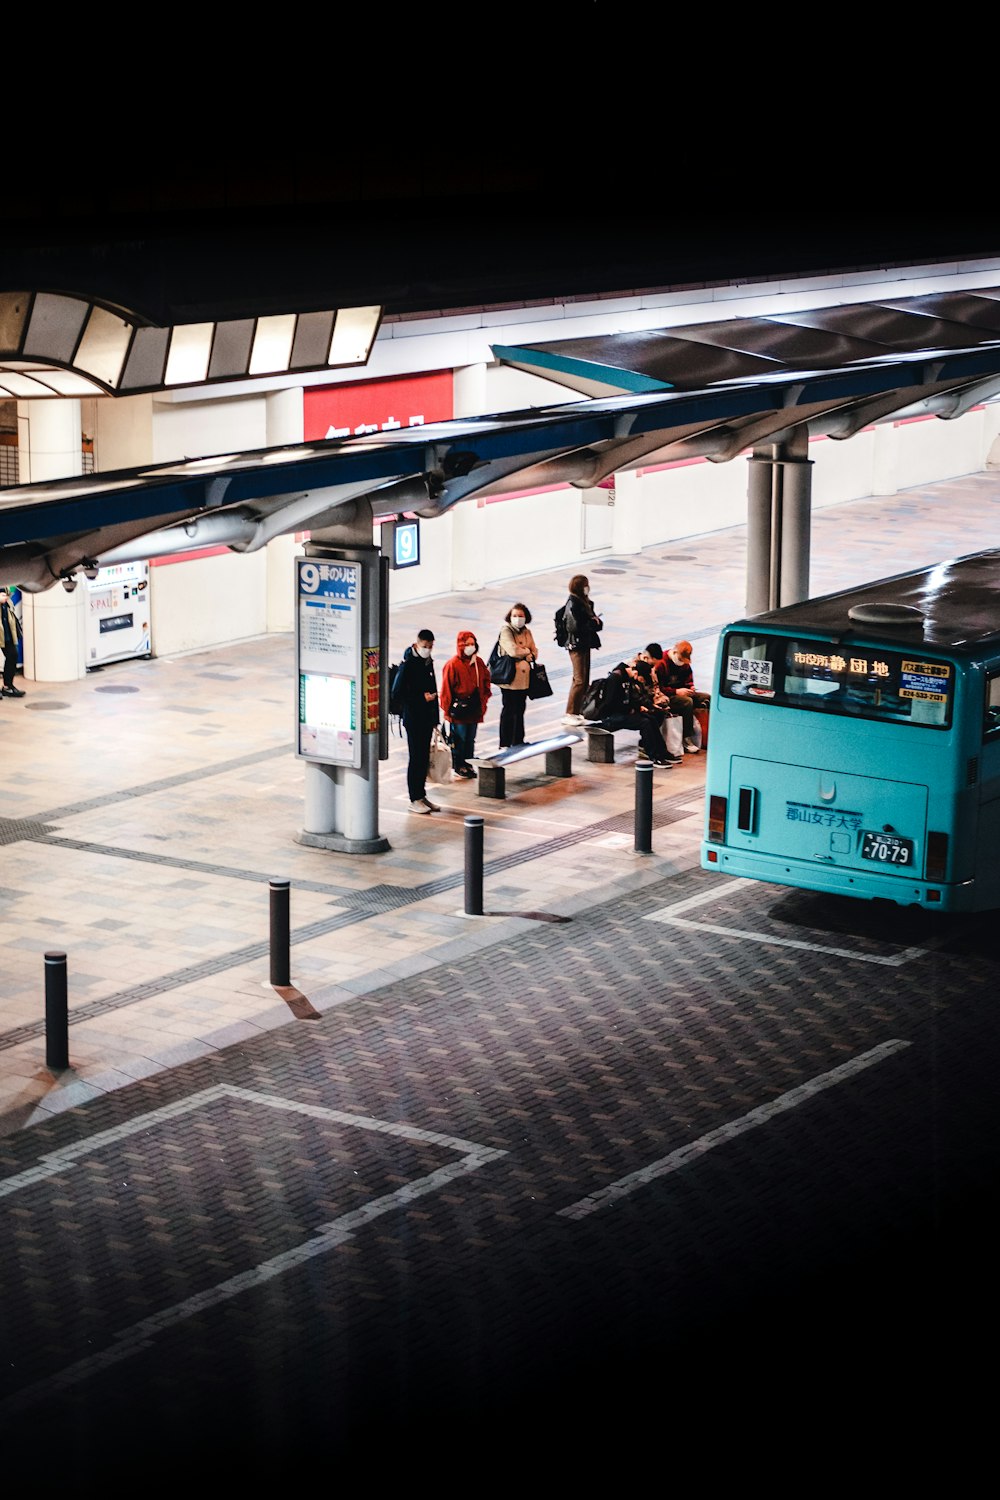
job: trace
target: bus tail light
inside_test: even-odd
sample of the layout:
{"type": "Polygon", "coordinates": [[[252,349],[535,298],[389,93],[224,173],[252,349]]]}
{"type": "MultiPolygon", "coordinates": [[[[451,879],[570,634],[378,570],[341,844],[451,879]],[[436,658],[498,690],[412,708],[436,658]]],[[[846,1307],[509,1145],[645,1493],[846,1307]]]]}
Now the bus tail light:
{"type": "Polygon", "coordinates": [[[727,799],[721,796],[711,795],[709,802],[708,837],[710,841],[720,843],[725,842],[725,834],[727,811],[727,799]]]}
{"type": "Polygon", "coordinates": [[[943,832],[929,832],[927,837],[926,874],[927,879],[941,880],[945,879],[948,851],[948,834],[943,832]]]}

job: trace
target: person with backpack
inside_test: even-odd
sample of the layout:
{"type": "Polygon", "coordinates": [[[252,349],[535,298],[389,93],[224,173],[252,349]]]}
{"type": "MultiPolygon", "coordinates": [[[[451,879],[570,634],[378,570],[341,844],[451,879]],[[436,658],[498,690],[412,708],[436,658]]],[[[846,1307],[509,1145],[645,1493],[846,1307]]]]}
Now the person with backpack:
{"type": "Polygon", "coordinates": [[[566,724],[577,724],[585,722],[581,709],[584,697],[590,684],[591,652],[601,647],[599,632],[604,626],[591,601],[589,581],[585,575],[575,575],[569,579],[567,602],[555,613],[555,638],[558,644],[568,650],[573,672],[572,681],[562,722],[566,724]]]}
{"type": "Polygon", "coordinates": [[[450,727],[453,773],[461,779],[473,779],[477,773],[469,763],[474,754],[477,728],[484,718],[491,691],[490,673],[478,653],[478,642],[473,631],[461,630],[457,635],[455,655],[443,666],[441,685],[441,710],[450,727]]]}
{"type": "Polygon", "coordinates": [[[421,629],[413,643],[406,648],[391,686],[390,705],[397,704],[400,709],[408,745],[407,783],[412,814],[429,814],[441,809],[426,797],[426,780],[429,767],[432,734],[439,721],[438,693],[432,654],[435,637],[430,629],[421,629]]]}
{"type": "Polygon", "coordinates": [[[655,707],[652,666],[638,657],[630,662],[619,662],[606,678],[602,708],[601,727],[612,731],[625,728],[638,730],[640,741],[639,757],[662,769],[673,769],[673,759],[667,755],[662,732],[663,711],[655,707]]]}

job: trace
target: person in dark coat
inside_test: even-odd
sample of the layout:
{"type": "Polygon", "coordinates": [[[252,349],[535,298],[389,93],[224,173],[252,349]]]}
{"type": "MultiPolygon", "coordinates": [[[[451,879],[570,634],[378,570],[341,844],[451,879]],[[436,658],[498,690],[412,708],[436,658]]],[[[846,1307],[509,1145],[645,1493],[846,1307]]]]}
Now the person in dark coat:
{"type": "Polygon", "coordinates": [[[24,691],[16,686],[14,680],[17,667],[18,643],[21,637],[21,625],[7,587],[0,588],[0,636],[3,648],[2,697],[25,697],[24,691]]]}
{"type": "Polygon", "coordinates": [[[672,760],[668,758],[662,731],[664,713],[654,706],[652,669],[648,663],[638,658],[630,663],[619,662],[609,675],[601,727],[612,731],[625,728],[638,730],[640,739],[640,758],[647,759],[657,767],[672,769],[672,760]]]}
{"type": "Polygon", "coordinates": [[[564,610],[566,630],[566,645],[572,666],[573,676],[563,720],[563,724],[576,724],[584,722],[580,708],[590,682],[591,652],[601,647],[599,632],[604,626],[591,601],[589,581],[585,575],[575,575],[569,580],[568,596],[564,610]]]}
{"type": "Polygon", "coordinates": [[[407,736],[408,754],[407,779],[411,813],[428,814],[441,809],[426,797],[426,779],[429,765],[431,737],[439,719],[438,693],[432,653],[435,638],[431,630],[419,630],[416,641],[406,648],[399,669],[400,696],[402,703],[402,721],[407,736]]]}

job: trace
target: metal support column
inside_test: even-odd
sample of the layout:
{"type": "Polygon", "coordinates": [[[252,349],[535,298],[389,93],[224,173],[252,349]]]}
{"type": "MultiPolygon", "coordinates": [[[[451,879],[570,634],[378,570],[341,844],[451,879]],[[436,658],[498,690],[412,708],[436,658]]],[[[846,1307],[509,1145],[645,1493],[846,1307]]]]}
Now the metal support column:
{"type": "Polygon", "coordinates": [[[748,476],[747,515],[746,615],[750,616],[771,609],[772,539],[772,492],[773,460],[755,454],[749,461],[748,476]]]}
{"type": "Polygon", "coordinates": [[[811,460],[783,462],[781,545],[778,603],[782,606],[799,602],[809,597],[810,546],[811,530],[811,460]]]}
{"type": "Polygon", "coordinates": [[[787,444],[776,443],[756,451],[749,461],[748,480],[746,598],[746,613],[751,616],[808,598],[809,586],[811,510],[811,462],[806,456],[808,437],[805,429],[795,431],[787,444]]]}

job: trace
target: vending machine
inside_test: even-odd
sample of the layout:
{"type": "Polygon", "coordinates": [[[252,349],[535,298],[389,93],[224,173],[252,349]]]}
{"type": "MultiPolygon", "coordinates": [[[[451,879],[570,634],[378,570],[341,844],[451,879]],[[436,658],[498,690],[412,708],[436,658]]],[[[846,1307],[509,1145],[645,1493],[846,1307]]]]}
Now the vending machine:
{"type": "Polygon", "coordinates": [[[149,561],[138,561],[100,568],[95,579],[85,581],[88,592],[86,622],[86,665],[89,670],[114,662],[136,658],[148,658],[151,654],[149,575],[149,561]]]}

